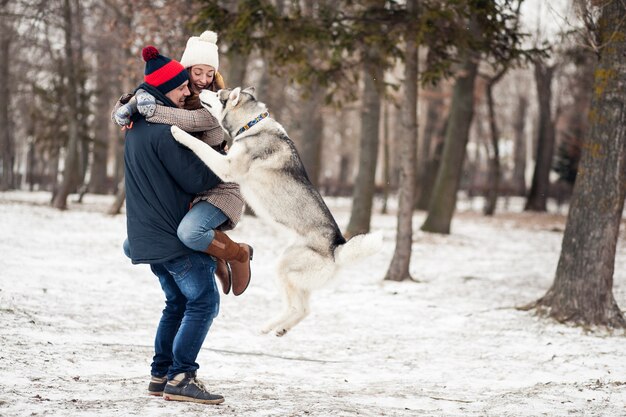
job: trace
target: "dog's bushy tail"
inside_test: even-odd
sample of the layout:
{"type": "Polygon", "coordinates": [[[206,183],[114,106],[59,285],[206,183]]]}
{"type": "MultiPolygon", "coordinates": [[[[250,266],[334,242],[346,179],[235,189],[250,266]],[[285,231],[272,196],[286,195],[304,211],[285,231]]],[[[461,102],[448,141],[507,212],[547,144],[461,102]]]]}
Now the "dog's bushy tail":
{"type": "Polygon", "coordinates": [[[376,231],[378,232],[357,235],[348,240],[345,244],[337,247],[334,252],[335,258],[335,263],[340,266],[344,266],[366,257],[373,255],[381,250],[383,242],[383,236],[382,231],[376,231]]]}

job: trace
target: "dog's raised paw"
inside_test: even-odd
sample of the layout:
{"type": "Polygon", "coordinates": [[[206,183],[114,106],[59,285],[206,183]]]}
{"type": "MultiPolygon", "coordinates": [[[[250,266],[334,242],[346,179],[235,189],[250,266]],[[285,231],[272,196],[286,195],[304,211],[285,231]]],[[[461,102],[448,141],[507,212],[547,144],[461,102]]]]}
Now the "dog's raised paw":
{"type": "Polygon", "coordinates": [[[285,335],[286,334],[288,330],[286,329],[280,329],[275,332],[275,334],[277,337],[281,337],[285,335]]]}

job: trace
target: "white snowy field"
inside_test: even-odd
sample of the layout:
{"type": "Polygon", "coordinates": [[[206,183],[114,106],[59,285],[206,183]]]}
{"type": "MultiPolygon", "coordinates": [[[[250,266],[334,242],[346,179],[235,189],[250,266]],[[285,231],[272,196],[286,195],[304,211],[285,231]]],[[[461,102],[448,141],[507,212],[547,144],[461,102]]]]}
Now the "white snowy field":
{"type": "MultiPolygon", "coordinates": [[[[280,299],[273,280],[274,261],[285,238],[255,218],[246,217],[231,236],[254,245],[253,282],[244,296],[223,296],[220,314],[214,323],[199,356],[199,376],[212,391],[225,395],[226,403],[216,406],[169,402],[146,395],[153,338],[163,304],[161,288],[147,266],[132,266],[122,253],[121,244],[125,236],[125,217],[103,215],[113,198],[87,195],[84,203],[62,213],[47,206],[49,193],[0,192],[0,416],[273,416],[626,416],[626,341],[624,335],[564,326],[515,309],[542,296],[551,284],[560,249],[565,217],[551,214],[502,213],[491,219],[464,208],[456,215],[451,236],[427,234],[419,231],[425,214],[416,214],[411,272],[420,282],[390,283],[382,280],[394,249],[395,214],[375,214],[371,227],[384,232],[386,246],[381,253],[341,273],[334,285],[313,295],[311,315],[283,338],[257,334],[261,324],[279,310],[280,299]]],[[[615,270],[614,293],[622,308],[626,307],[626,231],[623,223],[615,270]]],[[[342,199],[327,200],[341,227],[348,222],[349,201],[342,199]]]]}

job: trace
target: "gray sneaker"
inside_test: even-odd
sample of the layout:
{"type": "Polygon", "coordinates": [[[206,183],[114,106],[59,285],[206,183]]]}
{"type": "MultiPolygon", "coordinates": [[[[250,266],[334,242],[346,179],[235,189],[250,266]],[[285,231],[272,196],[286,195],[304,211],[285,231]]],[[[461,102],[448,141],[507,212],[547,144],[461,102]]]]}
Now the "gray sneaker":
{"type": "Polygon", "coordinates": [[[201,381],[196,378],[196,372],[185,372],[177,375],[164,386],[163,397],[165,400],[178,401],[185,401],[206,404],[219,404],[225,401],[223,396],[209,393],[208,391],[201,381]]]}
{"type": "Polygon", "coordinates": [[[160,377],[152,376],[149,385],[148,390],[148,394],[154,396],[162,396],[165,387],[167,383],[167,377],[160,377]]]}

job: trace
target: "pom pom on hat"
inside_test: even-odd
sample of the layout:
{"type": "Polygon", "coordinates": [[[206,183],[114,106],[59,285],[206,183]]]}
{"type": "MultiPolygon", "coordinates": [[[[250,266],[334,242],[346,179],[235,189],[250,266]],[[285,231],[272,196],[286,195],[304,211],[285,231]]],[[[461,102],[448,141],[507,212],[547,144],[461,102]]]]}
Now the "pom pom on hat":
{"type": "Polygon", "coordinates": [[[219,56],[217,42],[218,34],[212,31],[205,31],[199,36],[190,37],[187,42],[186,47],[180,62],[186,68],[196,65],[208,65],[212,67],[217,71],[219,67],[219,56]]]}
{"type": "Polygon", "coordinates": [[[206,31],[201,34],[199,38],[203,41],[216,44],[218,37],[217,33],[212,31],[206,31]]]}
{"type": "Polygon", "coordinates": [[[151,45],[144,47],[142,51],[142,56],[145,62],[147,62],[152,59],[157,58],[159,54],[159,52],[156,47],[155,47],[151,45]]]}

